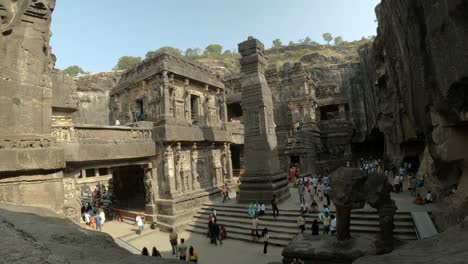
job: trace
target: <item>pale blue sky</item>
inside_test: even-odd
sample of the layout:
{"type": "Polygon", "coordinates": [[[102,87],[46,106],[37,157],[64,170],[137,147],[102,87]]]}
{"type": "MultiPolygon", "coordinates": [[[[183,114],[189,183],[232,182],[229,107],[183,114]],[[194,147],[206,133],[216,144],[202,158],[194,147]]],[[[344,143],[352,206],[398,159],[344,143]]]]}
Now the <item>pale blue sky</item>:
{"type": "Polygon", "coordinates": [[[81,0],[77,1],[67,0],[58,0],[53,16],[52,23],[52,48],[57,57],[57,68],[62,69],[72,65],[78,65],[88,72],[110,71],[121,56],[127,55],[144,57],[147,51],[157,49],[163,46],[172,46],[184,50],[191,47],[198,47],[203,50],[208,44],[219,43],[226,49],[237,49],[237,44],[251,35],[261,40],[269,48],[273,39],[280,38],[284,44],[304,38],[308,36],[314,41],[323,42],[321,35],[326,32],[341,36],[349,41],[376,34],[376,26],[374,9],[380,0],[81,0]]]}

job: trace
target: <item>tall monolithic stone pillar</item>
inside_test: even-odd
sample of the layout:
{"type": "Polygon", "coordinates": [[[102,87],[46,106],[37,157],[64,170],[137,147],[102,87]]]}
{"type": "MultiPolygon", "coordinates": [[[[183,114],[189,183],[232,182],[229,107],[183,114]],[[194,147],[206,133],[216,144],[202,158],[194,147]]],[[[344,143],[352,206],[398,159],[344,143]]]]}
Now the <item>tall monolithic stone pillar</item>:
{"type": "Polygon", "coordinates": [[[22,204],[45,206],[58,210],[62,208],[64,200],[63,185],[63,174],[61,170],[65,165],[62,149],[57,147],[51,137],[52,93],[52,86],[51,73],[54,63],[49,45],[51,13],[55,5],[55,0],[1,0],[0,5],[0,15],[2,19],[0,23],[0,172],[0,201],[22,204]]]}
{"type": "Polygon", "coordinates": [[[289,192],[286,172],[281,171],[277,150],[277,140],[273,112],[273,104],[271,91],[266,81],[264,74],[264,69],[266,64],[266,60],[264,56],[264,46],[260,41],[250,36],[249,39],[239,44],[239,51],[242,57],[240,61],[242,78],[241,80],[242,106],[244,115],[245,137],[244,141],[245,163],[245,174],[242,176],[239,197],[240,202],[260,201],[269,202],[275,194],[279,200],[289,197],[289,192]]]}

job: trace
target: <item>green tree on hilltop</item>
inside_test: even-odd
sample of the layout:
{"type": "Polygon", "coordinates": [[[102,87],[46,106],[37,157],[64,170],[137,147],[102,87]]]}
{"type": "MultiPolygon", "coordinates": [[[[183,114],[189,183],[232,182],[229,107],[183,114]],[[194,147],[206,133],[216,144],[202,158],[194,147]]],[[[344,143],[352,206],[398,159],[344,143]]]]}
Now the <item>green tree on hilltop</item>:
{"type": "Polygon", "coordinates": [[[322,35],[323,39],[327,42],[328,46],[329,44],[333,39],[333,36],[329,33],[323,33],[322,35]]]}
{"type": "Polygon", "coordinates": [[[86,74],[86,72],[80,67],[76,65],[73,65],[68,67],[61,72],[65,75],[67,75],[73,77],[75,77],[79,75],[80,74],[86,74]]]}
{"type": "Polygon", "coordinates": [[[199,48],[187,48],[185,52],[184,53],[184,54],[187,58],[192,59],[199,57],[201,54],[201,49],[199,48]]]}
{"type": "Polygon", "coordinates": [[[176,48],[168,46],[164,46],[166,47],[162,47],[155,51],[150,51],[146,53],[145,57],[146,59],[153,58],[164,52],[177,55],[182,55],[182,51],[176,48]]]}
{"type": "Polygon", "coordinates": [[[204,51],[203,54],[208,56],[213,55],[221,55],[223,47],[221,45],[217,44],[211,44],[207,46],[204,51]]]}
{"type": "Polygon", "coordinates": [[[274,48],[279,48],[283,46],[281,41],[278,37],[277,39],[274,39],[272,43],[274,48]]]}
{"type": "Polygon", "coordinates": [[[341,36],[338,36],[334,38],[334,45],[337,46],[343,45],[345,42],[341,36]]]}
{"type": "Polygon", "coordinates": [[[303,41],[304,44],[311,44],[312,41],[310,37],[306,37],[303,41]]]}
{"type": "Polygon", "coordinates": [[[141,57],[125,56],[124,56],[119,59],[117,64],[114,68],[114,70],[126,70],[136,65],[142,61],[141,57]]]}

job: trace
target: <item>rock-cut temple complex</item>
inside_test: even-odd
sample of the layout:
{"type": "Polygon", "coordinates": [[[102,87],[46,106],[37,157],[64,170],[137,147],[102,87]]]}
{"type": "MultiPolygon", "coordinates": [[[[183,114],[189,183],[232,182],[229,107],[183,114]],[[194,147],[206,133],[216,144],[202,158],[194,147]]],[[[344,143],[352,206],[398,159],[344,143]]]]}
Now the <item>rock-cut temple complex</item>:
{"type": "Polygon", "coordinates": [[[96,185],[104,185],[111,195],[105,205],[124,212],[143,213],[148,221],[155,221],[162,229],[183,228],[202,204],[219,196],[223,183],[232,187],[241,180],[239,202],[270,201],[274,194],[280,200],[289,196],[287,174],[290,167],[299,163],[303,175],[324,175],[341,167],[356,166],[362,157],[381,158],[389,168],[412,163],[411,172],[431,190],[440,205],[431,215],[441,231],[461,222],[468,214],[468,52],[468,4],[466,0],[420,0],[408,1],[384,0],[376,7],[378,34],[372,41],[360,47],[355,54],[345,53],[340,57],[325,57],[319,51],[306,54],[297,61],[268,66],[268,57],[302,48],[298,46],[265,49],[259,39],[239,40],[240,70],[223,75],[207,65],[167,52],[161,52],[124,72],[98,73],[75,78],[64,75],[54,67],[56,59],[49,44],[51,35],[50,24],[56,0],[0,0],[0,202],[49,208],[78,223],[81,204],[89,200],[96,185]],[[294,122],[300,122],[300,127],[292,128],[294,122]],[[449,191],[457,186],[457,193],[449,191]]]}

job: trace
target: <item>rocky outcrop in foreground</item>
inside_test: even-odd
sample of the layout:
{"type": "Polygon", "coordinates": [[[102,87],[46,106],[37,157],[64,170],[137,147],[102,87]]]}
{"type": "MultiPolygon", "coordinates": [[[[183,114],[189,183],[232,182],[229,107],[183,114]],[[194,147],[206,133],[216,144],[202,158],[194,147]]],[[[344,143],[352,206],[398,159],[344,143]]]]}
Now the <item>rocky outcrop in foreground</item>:
{"type": "Polygon", "coordinates": [[[380,256],[371,256],[361,258],[354,262],[354,264],[398,264],[407,263],[417,264],[436,263],[468,263],[468,252],[466,249],[468,246],[468,219],[467,219],[459,225],[450,229],[443,233],[428,239],[416,241],[405,245],[388,254],[380,256]]]}
{"type": "Polygon", "coordinates": [[[146,263],[174,264],[183,262],[173,259],[164,259],[134,255],[115,244],[112,238],[106,234],[89,230],[83,229],[62,216],[57,215],[51,211],[41,208],[12,205],[0,203],[0,246],[0,263],[16,264],[33,263],[49,264],[84,263],[90,264],[121,263],[135,264],[146,263]]]}

